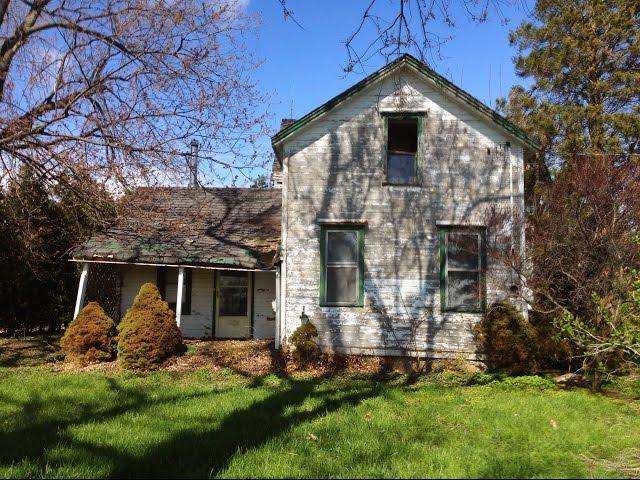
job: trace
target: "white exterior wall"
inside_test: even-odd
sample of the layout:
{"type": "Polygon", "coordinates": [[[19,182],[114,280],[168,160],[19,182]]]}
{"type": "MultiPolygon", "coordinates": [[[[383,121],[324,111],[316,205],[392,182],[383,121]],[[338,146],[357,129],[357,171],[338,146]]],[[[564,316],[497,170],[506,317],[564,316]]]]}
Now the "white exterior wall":
{"type": "MultiPolygon", "coordinates": [[[[487,207],[509,208],[510,174],[509,162],[513,162],[513,193],[516,209],[523,212],[523,145],[470,107],[440,92],[437,86],[405,67],[355,95],[284,141],[283,242],[284,248],[283,336],[288,337],[298,327],[303,307],[319,331],[319,341],[324,350],[348,353],[399,354],[406,352],[408,331],[405,304],[413,314],[427,313],[429,320],[420,328],[414,344],[416,349],[437,356],[452,356],[462,351],[472,357],[476,350],[471,329],[481,314],[440,312],[438,223],[481,224],[485,222],[487,207]],[[319,220],[367,220],[365,239],[365,307],[319,307],[320,258],[319,253],[319,220]],[[383,113],[420,112],[424,114],[418,168],[420,186],[383,186],[386,142],[383,113]],[[391,324],[371,305],[375,303],[385,308],[391,317],[391,324]]],[[[489,256],[487,275],[487,304],[508,297],[509,270],[489,256]]]]}
{"type": "Polygon", "coordinates": [[[191,315],[182,315],[181,320],[181,330],[185,338],[210,338],[212,334],[214,298],[214,271],[205,269],[192,269],[191,308],[191,315]]]}
{"type": "Polygon", "coordinates": [[[254,328],[253,332],[254,338],[266,339],[275,337],[275,310],[274,310],[276,294],[275,272],[255,272],[254,283],[254,295],[253,322],[254,328]]]}
{"type": "MultiPolygon", "coordinates": [[[[191,315],[183,314],[181,320],[181,332],[185,338],[210,338],[212,334],[214,301],[215,296],[214,285],[215,270],[193,268],[192,273],[191,302],[191,315]]],[[[254,338],[274,338],[275,332],[275,313],[273,309],[273,303],[275,299],[275,272],[255,272],[254,293],[254,338]]],[[[157,275],[157,269],[153,266],[127,265],[121,267],[122,286],[121,291],[121,311],[123,316],[131,305],[141,286],[146,282],[156,283],[157,275]]],[[[171,287],[166,290],[170,300],[176,301],[176,289],[171,287]]],[[[176,273],[179,267],[175,267],[176,273]]],[[[168,278],[171,272],[167,272],[168,278]]]]}
{"type": "Polygon", "coordinates": [[[146,283],[151,283],[156,284],[157,278],[157,272],[156,267],[152,266],[126,265],[120,266],[121,276],[121,302],[120,311],[123,318],[126,315],[127,311],[131,306],[142,285],[146,283]]]}

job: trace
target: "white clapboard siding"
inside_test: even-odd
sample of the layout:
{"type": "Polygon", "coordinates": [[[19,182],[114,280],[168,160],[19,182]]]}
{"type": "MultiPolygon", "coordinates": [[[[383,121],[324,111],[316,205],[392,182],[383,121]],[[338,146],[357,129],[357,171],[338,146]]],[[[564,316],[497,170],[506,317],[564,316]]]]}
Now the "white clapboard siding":
{"type": "Polygon", "coordinates": [[[155,284],[157,280],[157,271],[155,266],[126,265],[121,267],[122,284],[121,285],[121,313],[123,317],[131,306],[142,285],[149,282],[155,284]]]}
{"type": "MultiPolygon", "coordinates": [[[[508,208],[512,178],[514,204],[520,212],[523,208],[523,144],[460,100],[442,93],[433,82],[404,67],[353,96],[284,141],[283,224],[284,268],[284,336],[289,337],[298,326],[303,308],[318,329],[320,344],[324,350],[348,353],[397,354],[406,347],[405,303],[416,314],[427,313],[429,318],[413,343],[413,347],[428,354],[448,356],[461,352],[472,356],[475,350],[472,329],[480,314],[440,313],[437,223],[482,223],[488,207],[508,208]],[[318,219],[360,219],[368,222],[365,238],[365,307],[320,307],[318,303],[320,271],[318,219]],[[383,112],[423,112],[423,128],[420,140],[418,175],[420,186],[384,186],[385,136],[383,112]],[[372,307],[373,302],[390,312],[392,324],[372,307]]],[[[487,302],[508,297],[509,274],[492,258],[488,258],[487,302]]]]}
{"type": "Polygon", "coordinates": [[[213,323],[212,319],[214,302],[214,271],[206,269],[192,269],[191,310],[191,315],[182,315],[181,322],[181,329],[182,333],[185,338],[208,338],[212,336],[212,327],[213,323]]]}
{"type": "MultiPolygon", "coordinates": [[[[191,315],[182,315],[181,324],[181,332],[185,338],[204,338],[211,337],[214,294],[213,283],[213,271],[205,269],[193,269],[192,277],[191,315]]],[[[132,304],[135,297],[143,284],[149,282],[156,284],[157,276],[156,267],[150,266],[129,265],[122,267],[122,285],[121,308],[123,316],[132,304]]],[[[176,301],[176,289],[171,287],[166,290],[170,301],[176,301]]],[[[171,271],[166,275],[171,279],[171,271]]]]}
{"type": "Polygon", "coordinates": [[[274,307],[276,283],[275,282],[275,272],[256,272],[254,279],[254,330],[253,332],[254,338],[266,339],[275,337],[275,314],[274,307]]]}

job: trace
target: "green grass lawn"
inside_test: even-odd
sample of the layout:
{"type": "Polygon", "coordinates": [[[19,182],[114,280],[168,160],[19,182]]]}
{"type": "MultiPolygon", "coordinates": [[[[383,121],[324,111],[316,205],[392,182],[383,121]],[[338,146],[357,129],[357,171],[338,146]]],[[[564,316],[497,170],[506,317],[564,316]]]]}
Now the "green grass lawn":
{"type": "Polygon", "coordinates": [[[252,381],[228,371],[213,373],[205,369],[189,373],[160,372],[143,376],[95,372],[57,373],[46,367],[0,368],[0,477],[304,477],[430,477],[576,477],[632,475],[637,464],[640,441],[640,403],[636,400],[609,398],[582,390],[562,391],[541,380],[528,378],[468,386],[452,386],[434,377],[411,384],[403,376],[383,381],[350,375],[331,379],[266,377],[252,381]]]}

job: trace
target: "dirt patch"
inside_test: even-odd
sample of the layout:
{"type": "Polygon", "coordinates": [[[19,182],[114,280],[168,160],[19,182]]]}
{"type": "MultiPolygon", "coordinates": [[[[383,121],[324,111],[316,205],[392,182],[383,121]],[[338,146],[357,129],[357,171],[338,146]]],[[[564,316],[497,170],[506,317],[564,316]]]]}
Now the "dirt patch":
{"type": "MultiPolygon", "coordinates": [[[[204,368],[214,371],[230,370],[248,378],[257,378],[271,373],[282,374],[305,373],[318,376],[330,376],[341,372],[362,373],[376,373],[407,370],[410,361],[404,359],[366,356],[323,354],[313,363],[305,365],[298,364],[290,353],[275,350],[273,340],[186,340],[187,352],[183,355],[171,358],[159,369],[164,371],[189,372],[204,368]]],[[[57,371],[88,371],[109,372],[121,370],[117,361],[84,364],[65,362],[59,344],[59,337],[43,336],[23,339],[8,338],[0,340],[0,366],[29,366],[50,365],[57,371]]]]}
{"type": "Polygon", "coordinates": [[[205,367],[215,371],[228,369],[247,377],[254,378],[272,373],[281,374],[304,373],[321,376],[329,376],[342,371],[375,373],[390,370],[385,358],[366,356],[347,356],[322,354],[316,362],[304,366],[297,363],[292,355],[276,350],[272,340],[191,340],[186,342],[188,346],[188,353],[173,360],[163,369],[171,371],[188,371],[205,367]]]}
{"type": "Polygon", "coordinates": [[[18,337],[0,338],[0,367],[12,367],[39,366],[59,362],[63,359],[63,355],[60,350],[60,335],[43,335],[35,337],[18,337]]]}
{"type": "Polygon", "coordinates": [[[170,371],[188,371],[206,367],[214,371],[229,369],[244,376],[253,378],[282,370],[279,362],[280,354],[275,350],[273,341],[265,340],[185,340],[188,349],[187,353],[170,361],[163,369],[170,371]]]}

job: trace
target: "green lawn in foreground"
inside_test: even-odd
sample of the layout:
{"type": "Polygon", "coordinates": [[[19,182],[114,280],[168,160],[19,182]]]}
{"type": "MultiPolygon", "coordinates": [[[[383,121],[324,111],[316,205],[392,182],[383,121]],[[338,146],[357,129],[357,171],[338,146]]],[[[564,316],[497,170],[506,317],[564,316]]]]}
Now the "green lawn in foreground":
{"type": "Polygon", "coordinates": [[[407,385],[404,376],[382,382],[360,377],[282,379],[271,375],[255,382],[229,372],[157,373],[144,376],[97,373],[55,373],[45,368],[0,368],[0,476],[5,477],[170,477],[355,476],[414,477],[555,477],[614,476],[624,474],[624,463],[638,453],[640,442],[640,408],[639,401],[617,400],[581,390],[565,391],[550,387],[542,380],[527,378],[473,386],[447,386],[430,379],[407,385]],[[620,465],[604,469],[605,461],[620,465]]]}

